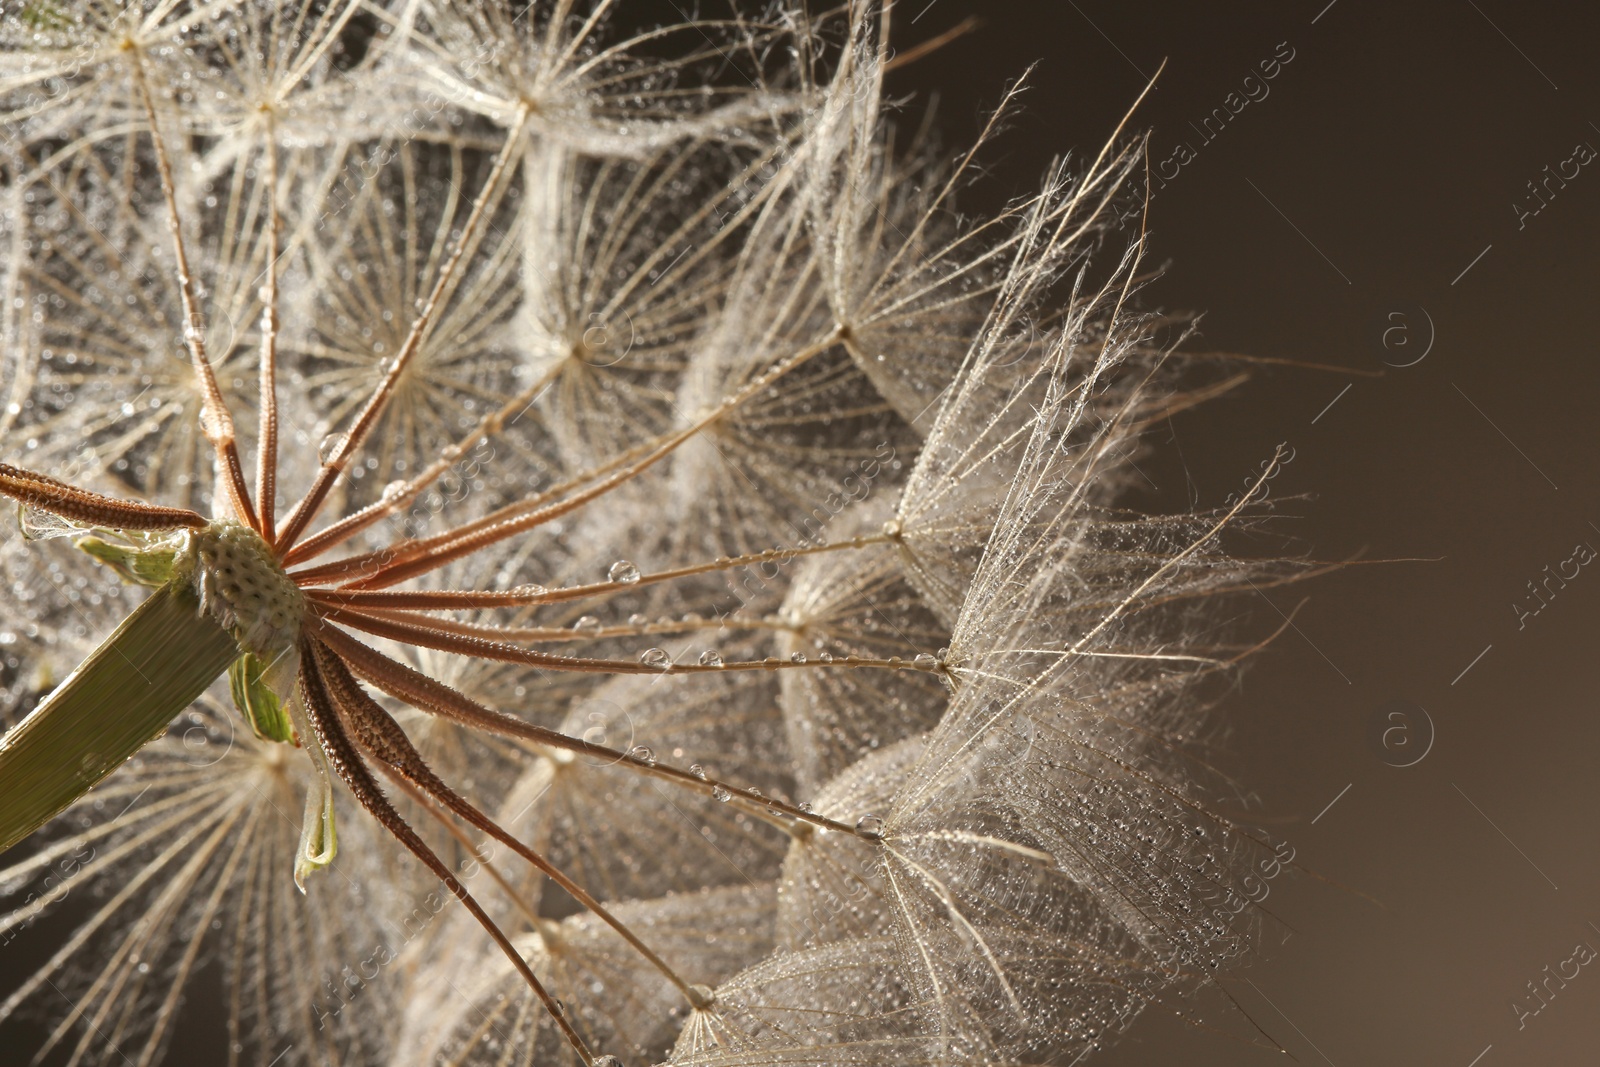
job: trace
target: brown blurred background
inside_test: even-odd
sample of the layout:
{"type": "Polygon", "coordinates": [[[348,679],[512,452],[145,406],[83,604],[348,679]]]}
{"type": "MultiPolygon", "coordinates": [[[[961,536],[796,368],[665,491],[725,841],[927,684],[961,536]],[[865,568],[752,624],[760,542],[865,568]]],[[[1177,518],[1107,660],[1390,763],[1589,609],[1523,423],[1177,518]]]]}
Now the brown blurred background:
{"type": "Polygon", "coordinates": [[[1379,378],[1270,367],[1233,395],[1179,418],[1154,467],[1146,508],[1217,505],[1284,440],[1296,454],[1272,487],[1293,533],[1316,559],[1438,557],[1438,561],[1359,566],[1285,592],[1258,606],[1263,627],[1309,596],[1291,629],[1261,655],[1224,711],[1233,725],[1221,761],[1254,795],[1247,814],[1296,846],[1300,862],[1346,889],[1303,875],[1274,881],[1266,904],[1294,933],[1222,982],[1223,989],[1181,1007],[1221,1033],[1150,1011],[1099,1064],[1281,1064],[1250,1019],[1301,1063],[1481,1066],[1600,1062],[1600,965],[1581,966],[1578,943],[1600,950],[1600,724],[1595,713],[1600,667],[1600,569],[1582,565],[1581,542],[1600,550],[1600,458],[1595,450],[1600,380],[1594,333],[1600,218],[1600,147],[1600,12],[1592,5],[1466,0],[1397,4],[1358,0],[1194,4],[1161,0],[906,0],[897,7],[901,50],[978,16],[981,26],[895,74],[897,90],[940,93],[941,128],[953,143],[970,139],[1008,80],[1036,61],[1022,113],[995,147],[991,180],[972,196],[981,209],[1027,189],[1056,152],[1093,153],[1163,61],[1168,65],[1134,123],[1152,131],[1151,261],[1170,265],[1148,298],[1170,308],[1203,311],[1202,347],[1383,372],[1379,378]]]}

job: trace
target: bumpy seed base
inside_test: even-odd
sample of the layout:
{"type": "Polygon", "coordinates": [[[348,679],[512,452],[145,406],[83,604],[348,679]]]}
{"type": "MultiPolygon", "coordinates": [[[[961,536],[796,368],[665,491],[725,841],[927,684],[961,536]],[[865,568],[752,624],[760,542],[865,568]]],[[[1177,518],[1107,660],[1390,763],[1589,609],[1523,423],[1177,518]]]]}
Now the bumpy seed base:
{"type": "Polygon", "coordinates": [[[238,640],[240,648],[270,664],[297,646],[304,607],[301,593],[284,572],[266,544],[254,530],[235,522],[216,522],[192,535],[195,569],[193,578],[203,609],[238,640]]]}

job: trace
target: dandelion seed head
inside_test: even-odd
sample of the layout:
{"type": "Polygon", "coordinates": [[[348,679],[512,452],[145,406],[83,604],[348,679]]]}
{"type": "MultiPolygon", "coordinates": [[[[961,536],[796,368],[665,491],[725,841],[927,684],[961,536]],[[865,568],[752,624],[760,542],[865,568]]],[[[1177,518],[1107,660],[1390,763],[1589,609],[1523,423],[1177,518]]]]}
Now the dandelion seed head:
{"type": "Polygon", "coordinates": [[[189,1017],[183,998],[218,967],[229,1043],[242,1056],[290,1045],[287,1062],[931,1064],[1074,1062],[1113,1039],[1156,998],[1185,993],[1252,948],[1259,916],[1217,907],[1276,846],[1210,810],[1222,789],[1192,749],[1243,649],[1215,626],[1216,602],[1259,580],[1292,580],[1295,563],[1233,559],[1223,537],[1261,519],[1255,499],[1201,514],[1137,515],[1124,502],[1148,425],[1205,392],[1143,297],[1139,138],[1124,138],[988,219],[962,218],[952,200],[980,157],[904,142],[884,101],[888,13],[860,1],[821,14],[798,4],[633,30],[613,3],[368,2],[81,5],[39,0],[0,13],[0,340],[0,435],[32,470],[5,467],[25,522],[1,541],[0,714],[11,727],[46,700],[142,596],[64,542],[93,536],[144,549],[192,541],[205,611],[247,652],[274,660],[298,747],[255,737],[221,681],[0,869],[0,933],[27,928],[78,887],[95,887],[89,914],[0,1009],[56,1011],[46,1045],[80,1061],[125,1048],[154,1063],[189,1017]],[[148,534],[88,525],[82,515],[133,517],[148,534]],[[56,983],[78,1007],[44,1004],[56,983]]]}

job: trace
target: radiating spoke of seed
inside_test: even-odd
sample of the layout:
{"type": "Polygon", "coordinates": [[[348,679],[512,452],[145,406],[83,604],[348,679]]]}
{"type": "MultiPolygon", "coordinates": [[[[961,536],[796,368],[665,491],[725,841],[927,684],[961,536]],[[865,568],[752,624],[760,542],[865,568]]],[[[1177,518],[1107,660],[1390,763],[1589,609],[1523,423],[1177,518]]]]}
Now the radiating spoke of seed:
{"type": "Polygon", "coordinates": [[[855,827],[711,777],[659,763],[636,760],[628,753],[532,724],[512,715],[489,708],[454,689],[383,654],[333,626],[323,623],[317,625],[316,637],[334,650],[356,675],[383,692],[418,709],[477,730],[528,741],[592,758],[603,767],[616,767],[658,778],[705,795],[715,795],[720,790],[755,814],[775,812],[785,819],[809,823],[819,828],[863,838],[872,838],[855,827]]]}
{"type": "Polygon", "coordinates": [[[187,255],[177,203],[171,166],[162,136],[141,49],[129,48],[132,71],[149,127],[167,214],[167,222],[172,241],[184,321],[183,335],[203,393],[203,430],[214,451],[239,516],[252,527],[259,528],[237,448],[233,421],[208,358],[205,345],[205,318],[198,305],[192,273],[187,255]]]}
{"type": "Polygon", "coordinates": [[[595,1059],[557,1001],[551,995],[507,937],[470,892],[411,827],[403,819],[382,792],[342,727],[319,665],[313,641],[304,640],[301,649],[300,691],[308,717],[331,767],[369,813],[392,835],[434,873],[469,911],[500,948],[544,1006],[559,1029],[586,1065],[592,1065],[595,1059]]]}
{"type": "MultiPolygon", "coordinates": [[[[431,570],[561,516],[613,490],[656,464],[701,432],[839,341],[837,331],[774,362],[768,369],[682,429],[645,442],[542,493],[502,507],[481,518],[425,539],[410,540],[319,567],[297,572],[297,581],[308,584],[348,579],[363,587],[390,585],[431,570]]],[[[283,556],[290,564],[312,558],[291,548],[283,556]]]]}
{"type": "Polygon", "coordinates": [[[522,137],[529,115],[529,104],[520,104],[503,144],[465,221],[460,235],[441,266],[430,293],[418,313],[403,344],[383,378],[347,432],[342,433],[331,454],[322,462],[311,488],[291,512],[274,546],[281,552],[292,547],[317,514],[329,491],[377,422],[432,325],[434,315],[454,283],[456,270],[468,248],[476,242],[478,233],[501,187],[522,137]]]}
{"type": "Polygon", "coordinates": [[[284,565],[290,566],[315,557],[345,541],[406,506],[442,476],[477,443],[498,434],[508,420],[527,408],[560,372],[561,366],[558,362],[548,372],[495,411],[487,415],[468,433],[449,446],[423,471],[380,499],[299,542],[283,555],[284,565]]]}
{"type": "Polygon", "coordinates": [[[345,588],[324,589],[315,587],[307,589],[308,597],[329,605],[361,609],[468,610],[556,603],[602,596],[645,585],[772,562],[784,562],[806,556],[864,548],[894,540],[889,534],[850,538],[843,541],[765,550],[657,572],[642,573],[628,581],[615,580],[554,589],[532,588],[524,590],[408,590],[400,591],[345,588]]]}
{"type": "Polygon", "coordinates": [[[398,724],[386,710],[363,691],[345,663],[320,642],[314,645],[324,682],[336,708],[353,729],[358,743],[376,758],[392,768],[459,817],[498,840],[557,883],[576,900],[618,933],[682,993],[697,1010],[706,1006],[704,995],[684,980],[634,932],[572,878],[456,792],[434,773],[398,724]]]}
{"type": "MultiPolygon", "coordinates": [[[[394,622],[425,627],[442,633],[519,644],[590,642],[620,638],[653,636],[706,630],[721,633],[745,631],[792,631],[794,627],[781,619],[740,617],[667,619],[661,621],[590,627],[556,626],[502,626],[490,623],[476,623],[395,609],[365,608],[359,614],[394,622]]],[[[762,660],[762,669],[770,669],[771,665],[762,660]]],[[[726,664],[718,661],[717,668],[726,669],[726,664]]],[[[661,674],[662,668],[656,667],[653,672],[661,674]]],[[[314,594],[309,599],[320,600],[314,594]]],[[[681,673],[676,667],[672,673],[681,673]]]]}
{"type": "Polygon", "coordinates": [[[114,529],[154,531],[205,527],[210,522],[205,517],[187,509],[162,507],[115,498],[81,489],[45,475],[0,462],[0,495],[8,496],[24,504],[78,523],[114,529]]]}
{"type": "Polygon", "coordinates": [[[275,121],[269,113],[263,138],[264,148],[261,166],[265,168],[266,205],[265,264],[261,296],[259,375],[258,389],[259,427],[257,454],[257,499],[262,537],[270,545],[276,541],[276,484],[278,457],[278,413],[276,379],[278,326],[279,215],[278,200],[278,147],[275,121]]]}
{"type": "MultiPolygon", "coordinates": [[[[405,564],[424,557],[432,550],[449,545],[461,536],[535,510],[606,475],[648,457],[653,449],[670,440],[674,435],[663,436],[635,447],[577,476],[518,502],[504,506],[481,519],[453,530],[423,539],[405,540],[386,547],[295,571],[290,575],[302,585],[314,585],[345,581],[360,581],[375,577],[384,566],[405,564]]],[[[302,550],[320,536],[298,543],[284,555],[285,565],[292,565],[311,559],[316,553],[302,550]]],[[[384,502],[380,501],[357,515],[372,513],[372,522],[382,516],[375,514],[384,502]]],[[[319,552],[333,546],[324,543],[319,552]]]]}
{"type": "Polygon", "coordinates": [[[682,430],[673,433],[643,457],[564,498],[532,507],[527,503],[511,504],[484,518],[426,540],[379,551],[377,569],[350,584],[363,588],[380,588],[438,569],[446,564],[565,515],[619,487],[661,461],[699,433],[839,341],[836,332],[785,357],[682,430]]]}
{"type": "MultiPolygon", "coordinates": [[[[864,668],[942,674],[943,668],[929,655],[926,662],[907,662],[898,658],[885,659],[851,655],[828,661],[766,659],[705,664],[676,664],[662,652],[659,662],[650,656],[637,661],[569,656],[527,649],[492,637],[446,631],[433,626],[430,617],[396,612],[381,616],[349,609],[322,607],[314,610],[326,621],[344,624],[371,634],[408,644],[487,660],[523,664],[547,669],[600,674],[715,674],[747,671],[824,670],[864,668]]],[[[496,629],[486,626],[479,629],[482,634],[496,634],[496,629]]]]}

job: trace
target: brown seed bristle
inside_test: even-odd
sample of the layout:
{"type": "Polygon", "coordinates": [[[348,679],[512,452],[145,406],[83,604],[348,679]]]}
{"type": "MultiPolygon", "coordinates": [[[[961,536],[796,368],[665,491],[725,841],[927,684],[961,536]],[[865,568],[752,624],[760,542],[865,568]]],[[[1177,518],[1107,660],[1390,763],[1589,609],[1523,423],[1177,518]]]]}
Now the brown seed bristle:
{"type": "Polygon", "coordinates": [[[154,531],[205,527],[210,521],[203,516],[187,509],[155,506],[111,497],[79,488],[51,477],[0,462],[0,493],[24,504],[81,524],[115,529],[154,531]]]}

